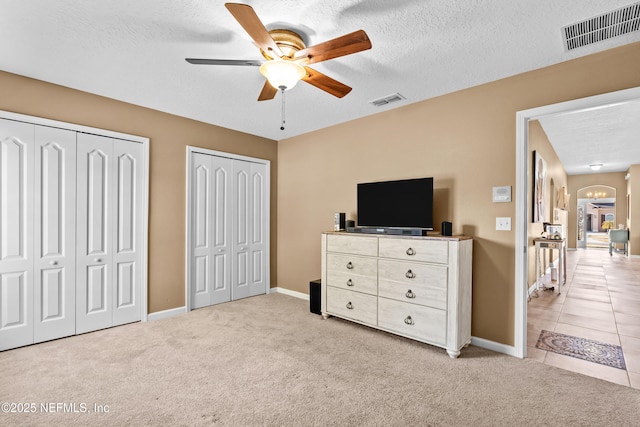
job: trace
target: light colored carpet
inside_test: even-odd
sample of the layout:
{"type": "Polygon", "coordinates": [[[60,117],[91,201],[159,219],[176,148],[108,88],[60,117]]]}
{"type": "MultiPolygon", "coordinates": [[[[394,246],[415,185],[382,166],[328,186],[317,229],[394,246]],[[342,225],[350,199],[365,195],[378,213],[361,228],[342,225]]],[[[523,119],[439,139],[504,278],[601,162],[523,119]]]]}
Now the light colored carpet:
{"type": "Polygon", "coordinates": [[[325,321],[308,311],[308,302],[280,294],[272,294],[214,306],[164,320],[123,326],[0,353],[0,402],[37,405],[37,412],[25,414],[0,413],[0,425],[150,425],[309,426],[313,425],[370,426],[446,425],[451,426],[505,426],[528,425],[561,426],[637,426],[640,391],[530,361],[519,359],[470,346],[455,360],[449,358],[444,350],[333,318],[325,321]],[[42,412],[41,404],[75,403],[77,413],[65,413],[62,405],[57,413],[42,412]],[[108,406],[109,413],[93,413],[94,404],[108,406]]]}

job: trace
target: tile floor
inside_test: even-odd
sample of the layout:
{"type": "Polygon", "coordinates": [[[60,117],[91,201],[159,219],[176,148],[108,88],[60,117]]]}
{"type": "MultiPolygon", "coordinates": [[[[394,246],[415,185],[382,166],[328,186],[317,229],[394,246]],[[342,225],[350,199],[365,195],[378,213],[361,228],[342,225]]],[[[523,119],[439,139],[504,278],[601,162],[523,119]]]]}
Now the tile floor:
{"type": "MultiPolygon", "coordinates": [[[[640,389],[640,258],[631,258],[617,252],[610,256],[607,249],[580,249],[567,251],[567,284],[561,288],[561,293],[541,290],[533,294],[528,304],[527,323],[527,357],[543,363],[634,388],[640,389]],[[622,346],[627,371],[537,349],[535,346],[542,329],[622,346]]],[[[550,278],[546,277],[542,280],[550,286],[550,278]]]]}

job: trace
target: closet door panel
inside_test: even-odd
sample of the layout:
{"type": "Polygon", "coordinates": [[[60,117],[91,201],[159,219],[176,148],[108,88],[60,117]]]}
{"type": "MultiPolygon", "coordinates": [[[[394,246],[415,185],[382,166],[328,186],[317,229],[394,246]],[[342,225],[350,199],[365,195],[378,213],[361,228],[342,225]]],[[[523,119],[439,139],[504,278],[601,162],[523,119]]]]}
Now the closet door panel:
{"type": "Polygon", "coordinates": [[[212,224],[212,252],[210,257],[213,261],[211,300],[211,304],[231,301],[231,235],[232,231],[231,196],[233,161],[227,158],[209,156],[212,162],[213,180],[211,188],[210,200],[212,201],[212,215],[210,219],[212,224]]]}
{"type": "Polygon", "coordinates": [[[111,248],[113,235],[112,222],[112,214],[114,203],[114,196],[112,172],[110,165],[113,161],[113,148],[112,140],[101,136],[86,134],[78,134],[77,169],[77,255],[76,278],[76,329],[78,334],[111,326],[113,322],[112,315],[113,288],[109,285],[113,280],[111,248]]]}
{"type": "Polygon", "coordinates": [[[141,320],[142,270],[141,272],[142,256],[141,245],[143,236],[142,229],[141,199],[143,192],[144,169],[143,152],[142,144],[114,139],[113,144],[113,191],[115,198],[113,217],[115,221],[112,229],[114,233],[113,262],[113,326],[141,320]]]}
{"type": "Polygon", "coordinates": [[[266,226],[266,202],[267,198],[266,193],[266,184],[267,180],[266,173],[266,165],[254,163],[251,166],[251,214],[249,219],[250,225],[250,242],[249,249],[251,261],[249,283],[251,296],[262,294],[266,293],[266,226]]]}
{"type": "Polygon", "coordinates": [[[4,119],[0,119],[0,296],[0,351],[33,343],[33,260],[34,256],[33,241],[33,195],[34,183],[33,174],[35,153],[34,146],[34,125],[4,119]]]}
{"type": "Polygon", "coordinates": [[[40,342],[75,334],[75,226],[76,132],[51,127],[35,126],[35,170],[34,231],[35,235],[34,304],[35,317],[34,328],[34,342],[40,342]]]}
{"type": "Polygon", "coordinates": [[[234,300],[251,296],[251,291],[249,279],[250,275],[250,258],[251,216],[252,209],[251,202],[251,163],[243,161],[234,161],[233,204],[234,204],[233,215],[233,240],[232,244],[233,258],[232,262],[233,266],[231,299],[234,300]]]}
{"type": "Polygon", "coordinates": [[[191,220],[192,224],[192,257],[190,261],[191,275],[191,302],[192,308],[201,308],[211,304],[212,270],[212,257],[213,246],[211,240],[211,214],[212,210],[210,193],[212,184],[212,171],[211,156],[200,154],[192,154],[192,185],[191,190],[192,216],[191,220]]]}

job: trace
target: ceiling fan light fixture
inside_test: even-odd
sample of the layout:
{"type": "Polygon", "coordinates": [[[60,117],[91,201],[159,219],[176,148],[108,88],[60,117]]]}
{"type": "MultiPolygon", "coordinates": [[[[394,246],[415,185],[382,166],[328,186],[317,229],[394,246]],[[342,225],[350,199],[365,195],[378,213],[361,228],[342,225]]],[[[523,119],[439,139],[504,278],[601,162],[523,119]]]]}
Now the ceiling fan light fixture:
{"type": "Polygon", "coordinates": [[[292,61],[286,60],[273,60],[263,63],[260,67],[260,72],[269,82],[274,88],[282,90],[288,90],[293,88],[306,74],[304,67],[292,61]]]}

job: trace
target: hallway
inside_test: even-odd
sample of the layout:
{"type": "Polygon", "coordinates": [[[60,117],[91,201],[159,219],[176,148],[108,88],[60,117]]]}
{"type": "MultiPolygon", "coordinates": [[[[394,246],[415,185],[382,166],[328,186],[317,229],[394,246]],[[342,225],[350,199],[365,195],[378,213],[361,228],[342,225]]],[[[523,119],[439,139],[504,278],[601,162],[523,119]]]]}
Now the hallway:
{"type": "Polygon", "coordinates": [[[570,250],[567,255],[567,284],[561,289],[561,293],[541,290],[533,293],[527,309],[527,357],[543,363],[634,388],[640,389],[640,258],[631,258],[615,253],[611,257],[606,249],[570,250]],[[539,349],[535,347],[542,330],[593,340],[622,347],[626,370],[539,349]]]}

